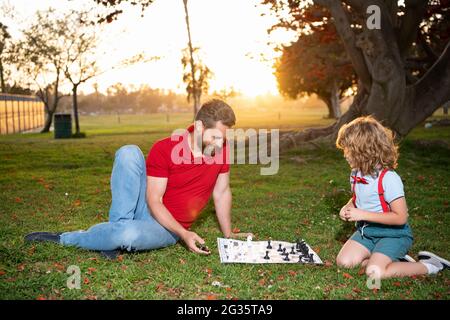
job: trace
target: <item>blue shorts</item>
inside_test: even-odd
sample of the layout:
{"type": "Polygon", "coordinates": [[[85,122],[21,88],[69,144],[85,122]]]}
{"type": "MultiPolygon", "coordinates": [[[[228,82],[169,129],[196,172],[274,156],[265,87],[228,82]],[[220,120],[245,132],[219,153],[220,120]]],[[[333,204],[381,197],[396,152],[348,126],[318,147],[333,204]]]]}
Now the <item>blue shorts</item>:
{"type": "Polygon", "coordinates": [[[412,246],[413,238],[404,236],[402,237],[374,237],[362,236],[360,231],[358,229],[351,237],[350,239],[359,243],[365,247],[369,250],[371,254],[375,253],[375,252],[383,254],[389,257],[393,261],[397,261],[405,256],[411,247],[412,246]]]}

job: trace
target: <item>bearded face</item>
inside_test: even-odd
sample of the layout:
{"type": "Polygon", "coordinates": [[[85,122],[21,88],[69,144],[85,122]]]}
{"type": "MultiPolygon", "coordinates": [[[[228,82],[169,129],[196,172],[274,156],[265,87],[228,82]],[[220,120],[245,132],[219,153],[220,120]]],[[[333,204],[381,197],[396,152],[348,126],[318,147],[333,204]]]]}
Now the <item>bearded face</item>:
{"type": "Polygon", "coordinates": [[[203,131],[202,135],[198,135],[198,138],[196,142],[197,146],[202,149],[202,154],[206,156],[213,157],[215,156],[216,152],[218,152],[222,149],[226,132],[229,127],[224,125],[220,122],[219,120],[214,128],[204,128],[203,126],[203,131]]]}

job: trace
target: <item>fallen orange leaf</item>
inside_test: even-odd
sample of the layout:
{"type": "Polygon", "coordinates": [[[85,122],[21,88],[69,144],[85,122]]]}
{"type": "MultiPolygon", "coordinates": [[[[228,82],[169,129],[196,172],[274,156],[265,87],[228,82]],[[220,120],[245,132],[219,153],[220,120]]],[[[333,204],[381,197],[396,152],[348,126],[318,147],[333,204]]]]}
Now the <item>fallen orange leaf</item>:
{"type": "Polygon", "coordinates": [[[89,267],[88,270],[88,274],[93,274],[91,273],[96,271],[96,268],[89,267]]]}
{"type": "Polygon", "coordinates": [[[297,274],[297,272],[292,270],[290,270],[288,271],[289,275],[294,276],[298,275],[297,274]]]}
{"type": "Polygon", "coordinates": [[[353,279],[353,275],[352,277],[351,275],[347,273],[343,273],[343,276],[348,279],[353,279]]]}
{"type": "Polygon", "coordinates": [[[61,271],[63,271],[65,268],[62,264],[58,263],[55,262],[54,265],[56,268],[57,269],[61,271]]]}

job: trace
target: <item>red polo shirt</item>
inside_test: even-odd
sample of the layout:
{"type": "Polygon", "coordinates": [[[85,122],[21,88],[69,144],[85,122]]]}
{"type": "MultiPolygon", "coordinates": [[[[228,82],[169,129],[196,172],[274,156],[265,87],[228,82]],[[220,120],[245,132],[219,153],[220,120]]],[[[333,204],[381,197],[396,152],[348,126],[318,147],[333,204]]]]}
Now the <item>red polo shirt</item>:
{"type": "Polygon", "coordinates": [[[150,150],[146,160],[146,167],[148,176],[168,178],[166,189],[162,202],[172,215],[184,228],[188,229],[197,218],[202,210],[206,205],[214,188],[218,175],[229,171],[229,165],[226,160],[228,156],[228,149],[226,141],[224,141],[223,148],[212,157],[204,156],[200,158],[194,158],[188,144],[188,131],[192,132],[194,127],[190,126],[183,134],[174,134],[167,138],[157,141],[150,150]]]}

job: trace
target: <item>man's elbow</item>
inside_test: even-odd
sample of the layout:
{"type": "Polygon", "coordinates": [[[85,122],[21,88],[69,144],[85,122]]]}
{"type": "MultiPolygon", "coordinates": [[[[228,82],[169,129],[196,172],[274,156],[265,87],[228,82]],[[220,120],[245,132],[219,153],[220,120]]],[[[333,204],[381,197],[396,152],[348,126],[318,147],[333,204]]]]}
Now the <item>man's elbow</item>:
{"type": "Polygon", "coordinates": [[[148,197],[150,198],[147,198],[147,204],[151,212],[154,212],[156,208],[160,203],[160,201],[156,199],[152,198],[148,197]]]}

